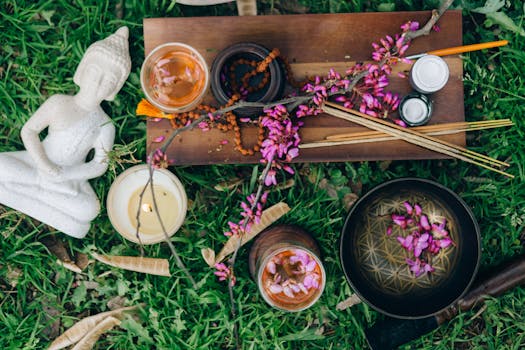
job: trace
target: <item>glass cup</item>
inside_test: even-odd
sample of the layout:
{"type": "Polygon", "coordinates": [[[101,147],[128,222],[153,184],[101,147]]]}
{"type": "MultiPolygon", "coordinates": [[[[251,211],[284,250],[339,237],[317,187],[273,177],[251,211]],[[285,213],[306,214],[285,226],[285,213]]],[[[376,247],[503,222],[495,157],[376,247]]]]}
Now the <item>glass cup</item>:
{"type": "Polygon", "coordinates": [[[148,54],[142,66],[140,76],[141,86],[147,100],[162,111],[169,113],[178,113],[188,111],[194,109],[202,100],[207,90],[209,83],[209,69],[202,55],[192,47],[182,43],[173,42],[159,45],[148,54]]]}
{"type": "Polygon", "coordinates": [[[264,300],[271,306],[284,311],[295,312],[309,308],[321,297],[326,281],[326,274],[320,258],[320,252],[316,242],[307,232],[296,226],[288,225],[277,225],[261,233],[252,246],[249,256],[249,264],[250,272],[255,281],[264,300]]]}

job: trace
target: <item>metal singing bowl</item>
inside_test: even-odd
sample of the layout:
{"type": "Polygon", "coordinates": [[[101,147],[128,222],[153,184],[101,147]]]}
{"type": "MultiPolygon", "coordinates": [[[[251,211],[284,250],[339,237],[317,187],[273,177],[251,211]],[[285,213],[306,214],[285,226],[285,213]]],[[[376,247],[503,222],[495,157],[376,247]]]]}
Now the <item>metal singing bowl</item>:
{"type": "Polygon", "coordinates": [[[402,178],[383,183],[365,194],[351,209],[344,225],[340,243],[340,253],[341,263],[348,282],[361,299],[378,311],[393,317],[411,319],[426,317],[437,313],[454,303],[467,291],[477,272],[481,253],[479,226],[471,210],[459,196],[445,187],[433,181],[415,178],[402,178]],[[446,217],[448,231],[455,244],[439,252],[432,261],[435,271],[416,278],[407,265],[405,260],[408,256],[405,250],[395,238],[402,233],[401,227],[395,226],[392,235],[386,236],[387,227],[391,225],[391,213],[406,213],[402,203],[406,201],[420,204],[430,221],[436,223],[446,217]]]}

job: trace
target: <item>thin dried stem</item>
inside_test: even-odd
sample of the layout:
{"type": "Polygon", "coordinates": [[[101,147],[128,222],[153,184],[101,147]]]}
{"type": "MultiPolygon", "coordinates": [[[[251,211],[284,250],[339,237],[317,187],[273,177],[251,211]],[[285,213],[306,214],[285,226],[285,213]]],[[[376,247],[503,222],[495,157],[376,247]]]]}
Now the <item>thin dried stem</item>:
{"type": "Polygon", "coordinates": [[[153,176],[154,170],[153,166],[150,163],[149,170],[149,181],[153,204],[154,210],[156,213],[157,218],[161,226],[164,235],[165,241],[168,245],[174,258],[175,258],[176,264],[183,272],[192,284],[193,288],[198,289],[197,285],[195,281],[182,261],[178,253],[173,244],[169,238],[167,231],[165,227],[159,211],[155,193],[154,188],[153,176]]]}
{"type": "MultiPolygon", "coordinates": [[[[242,236],[238,242],[237,246],[234,251],[231,258],[229,259],[230,271],[228,287],[229,294],[231,306],[231,313],[233,318],[234,328],[234,332],[235,344],[237,349],[241,349],[238,327],[238,324],[236,320],[236,308],[234,295],[233,291],[233,287],[234,267],[240,248],[242,245],[242,236]]],[[[268,161],[259,178],[257,191],[252,205],[250,210],[254,211],[262,195],[264,186],[264,181],[272,165],[273,159],[268,161]]],[[[245,232],[246,228],[248,224],[248,220],[244,220],[242,232],[245,232]]]]}

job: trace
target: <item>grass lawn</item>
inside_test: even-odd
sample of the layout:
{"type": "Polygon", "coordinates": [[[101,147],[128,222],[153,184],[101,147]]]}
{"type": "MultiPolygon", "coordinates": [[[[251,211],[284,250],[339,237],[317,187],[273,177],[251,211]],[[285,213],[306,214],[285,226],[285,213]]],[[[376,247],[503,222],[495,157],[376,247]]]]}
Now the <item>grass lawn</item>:
{"type": "MultiPolygon", "coordinates": [[[[244,349],[366,349],[363,330],[382,316],[364,304],[339,312],[334,306],[352,293],[343,275],[338,256],[338,242],[345,215],[344,196],[351,192],[360,195],[383,181],[404,176],[417,176],[434,180],[459,193],[474,211],[482,231],[482,270],[523,253],[525,240],[525,91],[523,70],[525,66],[524,8],[519,1],[507,1],[501,10],[516,27],[500,20],[501,16],[470,11],[485,4],[485,0],[463,0],[453,4],[463,8],[464,44],[505,39],[510,41],[508,46],[488,52],[475,52],[464,55],[465,114],[468,121],[511,118],[516,125],[512,129],[469,133],[469,148],[509,162],[515,179],[511,180],[469,164],[454,160],[297,164],[294,187],[269,194],[269,203],[285,200],[293,209],[281,222],[301,224],[314,234],[321,246],[328,277],[325,291],[319,302],[306,311],[290,314],[271,309],[263,300],[249,275],[246,248],[242,248],[237,265],[236,299],[240,307],[237,320],[244,349]]],[[[95,247],[102,252],[117,255],[138,255],[138,246],[124,239],[113,230],[104,208],[84,240],[73,239],[8,208],[0,208],[0,347],[7,349],[46,348],[52,339],[80,318],[106,310],[113,304],[146,304],[138,318],[125,318],[120,328],[113,329],[97,343],[97,349],[231,349],[234,343],[227,286],[217,280],[199,254],[202,247],[213,247],[217,252],[226,239],[223,234],[229,220],[238,218],[240,201],[254,189],[253,166],[213,166],[183,166],[172,169],[185,185],[190,202],[187,220],[173,241],[200,287],[193,289],[171,259],[172,278],[159,277],[124,271],[99,264],[90,264],[82,274],[76,274],[56,264],[56,260],[43,243],[54,235],[64,242],[70,254],[86,253],[95,247]],[[213,187],[234,177],[245,178],[245,182],[228,192],[219,192],[213,187]]],[[[102,105],[114,121],[117,131],[109,172],[91,183],[103,204],[114,177],[136,159],[145,160],[145,121],[133,113],[142,95],[139,82],[139,72],[143,57],[142,22],[143,17],[222,15],[236,14],[234,4],[196,8],[186,7],[167,0],[138,1],[46,0],[28,1],[2,0],[0,7],[0,152],[21,150],[23,146],[19,134],[22,125],[47,97],[56,93],[72,94],[77,90],[71,77],[88,44],[107,36],[122,24],[130,27],[130,49],[133,64],[131,75],[115,101],[102,105]]],[[[525,288],[519,287],[499,298],[488,300],[481,312],[472,311],[460,314],[450,323],[404,347],[410,349],[517,349],[525,347],[525,288]]],[[[296,1],[263,0],[259,2],[259,13],[317,13],[389,10],[427,10],[436,7],[440,1],[390,0],[306,0],[296,1]]],[[[147,256],[170,258],[170,252],[165,244],[144,247],[147,256]]]]}

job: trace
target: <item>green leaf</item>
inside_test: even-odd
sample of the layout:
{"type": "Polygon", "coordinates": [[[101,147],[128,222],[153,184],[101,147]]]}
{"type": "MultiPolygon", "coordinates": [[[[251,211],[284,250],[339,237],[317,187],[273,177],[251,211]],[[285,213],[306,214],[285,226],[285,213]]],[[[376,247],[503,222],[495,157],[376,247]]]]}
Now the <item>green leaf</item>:
{"type": "Polygon", "coordinates": [[[395,7],[395,3],[382,3],[378,5],[378,11],[381,12],[391,12],[395,11],[396,5],[395,7]]]}
{"type": "Polygon", "coordinates": [[[491,13],[487,14],[487,19],[491,21],[492,23],[500,25],[503,28],[518,34],[522,36],[525,36],[525,30],[521,27],[515,24],[515,22],[503,12],[497,12],[495,13],[491,13]]]}
{"type": "Polygon", "coordinates": [[[54,24],[51,20],[51,17],[54,15],[55,11],[53,10],[49,10],[47,11],[42,11],[38,14],[44,19],[45,19],[50,26],[54,26],[54,24]]]}
{"type": "Polygon", "coordinates": [[[325,338],[325,336],[321,334],[318,334],[316,330],[314,329],[307,329],[307,330],[299,332],[300,333],[290,334],[280,338],[280,342],[295,341],[308,341],[321,340],[325,338]]]}
{"type": "Polygon", "coordinates": [[[78,287],[76,287],[71,298],[71,300],[76,307],[79,307],[86,299],[87,293],[87,289],[84,283],[80,283],[78,287]]]}
{"type": "Polygon", "coordinates": [[[121,280],[117,280],[117,291],[119,296],[124,296],[129,290],[129,282],[121,280]]]}
{"type": "Polygon", "coordinates": [[[155,342],[153,340],[146,329],[140,324],[132,318],[131,317],[127,317],[126,319],[122,321],[121,326],[124,330],[125,329],[135,336],[137,336],[139,340],[139,343],[144,342],[146,342],[152,344],[155,342]]]}
{"type": "Polygon", "coordinates": [[[181,309],[179,309],[175,311],[175,318],[174,323],[172,329],[174,329],[176,333],[180,333],[182,331],[187,329],[186,325],[186,321],[182,320],[182,313],[185,312],[181,309]]]}
{"type": "Polygon", "coordinates": [[[495,13],[505,5],[505,1],[503,0],[487,0],[484,6],[483,7],[479,7],[471,10],[473,12],[485,14],[495,13]]]}

